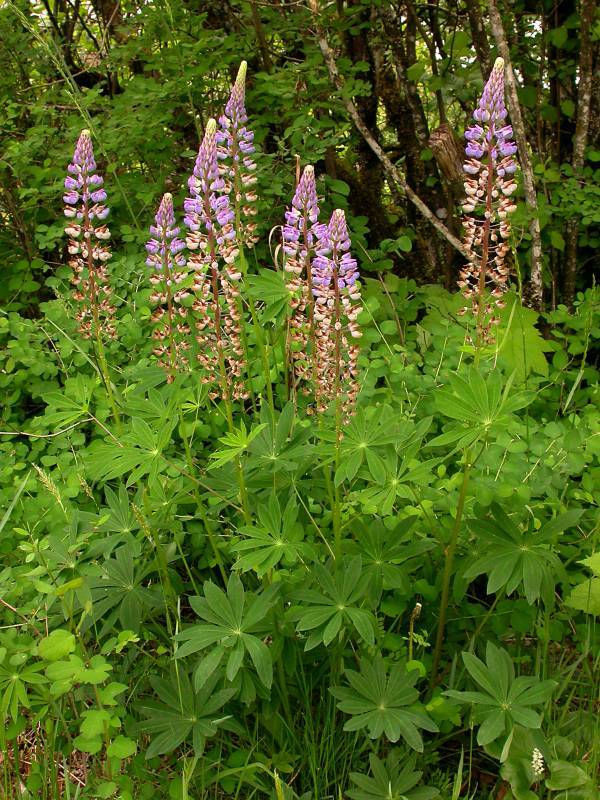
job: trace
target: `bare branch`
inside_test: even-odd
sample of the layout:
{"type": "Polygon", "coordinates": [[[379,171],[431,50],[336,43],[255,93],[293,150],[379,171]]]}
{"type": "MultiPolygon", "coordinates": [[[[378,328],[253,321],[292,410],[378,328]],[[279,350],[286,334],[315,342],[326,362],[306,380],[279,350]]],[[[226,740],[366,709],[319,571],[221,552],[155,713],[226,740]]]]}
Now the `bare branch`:
{"type": "MultiPolygon", "coordinates": [[[[584,165],[585,148],[587,144],[590,121],[590,115],[593,75],[593,56],[591,36],[591,31],[595,5],[594,0],[582,0],[581,7],[580,47],[576,126],[573,142],[572,166],[575,174],[581,171],[584,165]]],[[[577,270],[577,256],[579,228],[579,222],[577,218],[567,219],[566,231],[564,285],[564,301],[568,306],[572,306],[575,294],[577,270]]]]}
{"type": "Polygon", "coordinates": [[[365,124],[352,100],[348,96],[344,97],[344,83],[337,69],[336,63],[324,32],[319,22],[320,11],[319,0],[309,0],[320,48],[327,66],[331,82],[342,94],[342,100],[356,127],[382,164],[389,177],[400,187],[407,197],[434,228],[459,252],[467,259],[467,254],[460,241],[436,216],[408,184],[397,168],[391,161],[365,124]]]}

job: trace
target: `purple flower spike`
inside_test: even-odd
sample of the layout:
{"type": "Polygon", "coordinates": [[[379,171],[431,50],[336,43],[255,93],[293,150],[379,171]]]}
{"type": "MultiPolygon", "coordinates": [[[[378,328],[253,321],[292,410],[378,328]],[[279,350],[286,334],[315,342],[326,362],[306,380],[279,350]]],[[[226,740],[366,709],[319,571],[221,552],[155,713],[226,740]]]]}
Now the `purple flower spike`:
{"type": "Polygon", "coordinates": [[[323,287],[329,288],[333,281],[337,281],[338,290],[354,286],[359,276],[356,260],[350,254],[350,241],[344,212],[338,209],[334,211],[328,226],[320,226],[319,233],[319,239],[316,246],[317,257],[313,260],[313,293],[317,298],[323,287]]]}
{"type": "Polygon", "coordinates": [[[310,265],[310,258],[315,242],[315,226],[318,221],[319,211],[314,169],[311,165],[306,165],[296,189],[292,202],[292,208],[285,213],[286,223],[283,228],[284,251],[288,257],[285,263],[285,270],[296,275],[301,275],[307,265],[310,265]]]}
{"type": "Polygon", "coordinates": [[[469,256],[469,263],[461,271],[458,284],[471,306],[463,308],[462,313],[470,311],[476,317],[477,339],[481,343],[491,340],[491,327],[499,321],[492,306],[503,307],[502,296],[507,287],[509,271],[505,261],[510,248],[508,241],[511,229],[508,217],[517,207],[511,197],[517,187],[514,177],[518,165],[513,157],[518,150],[511,138],[513,134],[512,127],[506,123],[507,112],[504,99],[504,60],[497,58],[473,116],[477,123],[465,131],[467,160],[464,165],[466,198],[463,203],[465,231],[463,241],[469,256]]]}
{"type": "Polygon", "coordinates": [[[62,198],[65,204],[64,213],[68,220],[65,232],[69,237],[68,250],[70,257],[69,264],[73,270],[72,282],[75,287],[73,297],[81,305],[77,315],[81,332],[85,337],[106,335],[112,338],[116,335],[114,320],[114,308],[112,304],[106,263],[111,257],[110,249],[106,243],[110,238],[110,231],[103,221],[108,216],[109,210],[105,203],[107,196],[106,191],[102,188],[103,178],[95,172],[97,168],[89,130],[83,130],[77,142],[72,161],[67,168],[68,174],[64,183],[66,192],[62,198]]]}
{"type": "Polygon", "coordinates": [[[328,225],[319,225],[315,256],[312,266],[312,292],[315,298],[316,368],[316,387],[317,409],[324,412],[333,401],[340,404],[346,419],[352,412],[359,389],[357,378],[359,348],[355,341],[362,336],[357,321],[361,309],[357,262],[350,253],[351,242],[343,209],[337,209],[333,213],[328,225]]]}
{"type": "Polygon", "coordinates": [[[242,61],[223,114],[219,118],[219,128],[216,133],[218,159],[222,162],[219,168],[227,190],[233,199],[234,214],[236,222],[236,233],[240,243],[249,248],[253,246],[257,240],[255,233],[256,225],[251,218],[256,215],[256,195],[253,187],[256,182],[255,172],[256,165],[252,155],[255,151],[254,142],[254,133],[247,128],[248,117],[245,105],[245,88],[247,63],[242,61]]]}
{"type": "Polygon", "coordinates": [[[207,124],[204,137],[199,149],[193,172],[188,181],[191,196],[184,201],[184,221],[190,232],[187,237],[188,249],[201,252],[189,261],[197,268],[211,264],[219,255],[228,264],[232,264],[238,252],[232,243],[235,233],[233,226],[234,214],[229,204],[224,179],[220,177],[217,156],[216,121],[212,118],[207,124]]]}
{"type": "Polygon", "coordinates": [[[307,165],[304,169],[293,196],[291,208],[285,212],[285,224],[282,231],[284,259],[284,269],[291,277],[288,284],[291,312],[289,327],[288,348],[292,356],[294,388],[300,381],[309,381],[311,376],[311,361],[314,357],[315,347],[314,324],[314,298],[312,294],[312,260],[315,255],[315,246],[317,237],[319,210],[314,170],[311,165],[307,165]]]}
{"type": "Polygon", "coordinates": [[[241,377],[245,365],[237,287],[241,274],[234,264],[239,252],[234,224],[235,215],[228,198],[229,189],[219,167],[217,155],[217,131],[215,119],[210,119],[207,124],[204,137],[199,149],[193,172],[188,182],[191,196],[184,201],[184,223],[188,229],[186,244],[191,253],[187,263],[195,272],[193,289],[196,299],[193,307],[197,315],[196,336],[199,347],[198,359],[204,371],[203,381],[214,386],[211,397],[242,398],[248,396],[241,377]]]}
{"type": "Polygon", "coordinates": [[[148,255],[146,264],[154,269],[150,279],[153,289],[151,300],[157,307],[152,316],[152,320],[155,324],[153,337],[157,342],[154,352],[167,372],[169,382],[173,381],[178,370],[190,366],[185,352],[189,349],[188,339],[190,331],[187,319],[188,313],[187,309],[182,303],[190,294],[183,284],[187,276],[183,269],[187,263],[183,251],[186,244],[178,237],[179,229],[176,225],[172,195],[168,193],[163,195],[155,219],[155,224],[149,227],[152,237],[146,245],[148,255]]]}

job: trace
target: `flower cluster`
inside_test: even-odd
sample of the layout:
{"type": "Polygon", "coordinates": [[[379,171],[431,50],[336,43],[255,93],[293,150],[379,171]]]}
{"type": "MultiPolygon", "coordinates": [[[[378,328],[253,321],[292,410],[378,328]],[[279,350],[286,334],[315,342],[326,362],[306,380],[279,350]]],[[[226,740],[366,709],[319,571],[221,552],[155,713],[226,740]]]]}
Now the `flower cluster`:
{"type": "Polygon", "coordinates": [[[532,752],[531,769],[535,777],[539,778],[543,776],[545,772],[545,763],[543,755],[538,748],[534,748],[532,752]]]}
{"type": "Polygon", "coordinates": [[[242,397],[246,394],[241,377],[244,365],[244,352],[242,344],[241,317],[238,286],[241,275],[234,263],[239,251],[236,245],[236,233],[234,225],[234,212],[230,205],[225,182],[219,171],[217,156],[216,123],[212,118],[207,124],[204,137],[199,149],[193,172],[188,182],[191,197],[186,198],[184,205],[185,214],[184,221],[188,229],[186,244],[191,253],[187,263],[195,272],[193,287],[196,298],[193,308],[197,315],[196,336],[199,347],[199,361],[204,370],[204,381],[214,386],[220,385],[223,396],[242,397]]]}
{"type": "Polygon", "coordinates": [[[288,344],[293,362],[293,387],[302,379],[309,380],[311,355],[308,348],[314,349],[314,298],[312,292],[312,260],[315,256],[316,230],[318,224],[319,210],[314,171],[313,167],[308,164],[304,169],[292,200],[292,208],[285,213],[286,223],[283,227],[283,248],[285,255],[284,270],[292,276],[288,284],[291,296],[291,312],[289,325],[288,344]]]}
{"type": "MultiPolygon", "coordinates": [[[[191,352],[196,352],[204,383],[209,385],[210,396],[229,400],[249,397],[244,381],[246,367],[239,285],[243,268],[242,248],[255,242],[254,207],[254,147],[245,106],[246,65],[243,61],[218,127],[215,119],[209,119],[188,184],[189,194],[184,203],[185,241],[177,225],[172,194],[163,194],[146,246],[146,264],[151,268],[154,352],[172,382],[180,368],[191,369],[191,352]]],[[[356,402],[360,299],[357,264],[350,254],[351,245],[343,210],[337,209],[327,224],[319,223],[319,207],[313,166],[308,165],[302,173],[283,225],[283,248],[291,298],[287,345],[293,372],[292,389],[295,396],[300,383],[305,393],[314,392],[317,410],[323,412],[335,403],[336,411],[347,418],[356,402]]],[[[102,333],[115,334],[105,262],[109,259],[106,196],[96,167],[89,131],[81,132],[66,183],[65,200],[70,253],[77,299],[86,304],[78,316],[82,331],[100,340],[102,333]]]]}
{"type": "Polygon", "coordinates": [[[356,340],[362,336],[357,321],[361,309],[357,262],[350,254],[351,244],[344,212],[337,208],[333,213],[328,225],[319,225],[317,231],[316,255],[312,263],[312,292],[315,299],[314,311],[316,348],[316,384],[315,391],[318,411],[324,411],[332,401],[342,401],[341,408],[346,416],[350,414],[354,406],[359,388],[357,379],[359,347],[356,340]]]}
{"type": "Polygon", "coordinates": [[[498,57],[473,116],[476,123],[464,132],[467,142],[464,169],[466,198],[462,206],[466,216],[464,222],[464,243],[470,262],[462,269],[458,283],[470,305],[463,309],[463,313],[472,312],[477,320],[477,333],[481,341],[489,340],[491,326],[499,322],[493,307],[503,307],[502,296],[507,287],[509,271],[505,260],[510,248],[509,241],[511,229],[508,217],[516,208],[512,196],[517,187],[515,176],[517,165],[514,156],[518,150],[512,139],[512,127],[506,124],[507,111],[504,100],[504,60],[498,57]]]}
{"type": "Polygon", "coordinates": [[[111,294],[106,263],[112,255],[106,241],[110,240],[110,232],[104,221],[110,212],[105,203],[107,196],[103,186],[103,179],[97,172],[90,132],[84,129],[79,136],[72,160],[68,167],[69,176],[65,179],[64,214],[68,221],[65,231],[69,238],[68,246],[69,264],[73,270],[74,299],[81,305],[77,317],[83,336],[98,338],[102,336],[115,337],[114,309],[111,302],[111,294]]]}
{"type": "Polygon", "coordinates": [[[216,131],[217,153],[219,160],[223,162],[218,168],[226,190],[232,198],[237,238],[240,245],[252,248],[256,241],[256,225],[252,218],[257,212],[256,204],[257,197],[253,187],[256,182],[255,170],[256,164],[252,157],[254,150],[254,133],[247,128],[248,117],[245,106],[245,87],[247,63],[243,61],[240,65],[235,83],[232,87],[229,99],[219,120],[220,128],[216,131]]]}
{"type": "Polygon", "coordinates": [[[151,238],[146,245],[147,255],[146,264],[153,269],[150,279],[153,289],[150,301],[158,306],[151,317],[155,325],[153,336],[158,342],[154,351],[167,372],[169,382],[173,381],[177,370],[188,366],[186,352],[189,348],[189,338],[188,309],[182,303],[190,294],[184,284],[187,274],[184,269],[186,265],[186,259],[183,253],[186,244],[178,235],[180,231],[176,224],[172,195],[168,193],[162,197],[155,219],[155,225],[150,227],[151,238]]]}

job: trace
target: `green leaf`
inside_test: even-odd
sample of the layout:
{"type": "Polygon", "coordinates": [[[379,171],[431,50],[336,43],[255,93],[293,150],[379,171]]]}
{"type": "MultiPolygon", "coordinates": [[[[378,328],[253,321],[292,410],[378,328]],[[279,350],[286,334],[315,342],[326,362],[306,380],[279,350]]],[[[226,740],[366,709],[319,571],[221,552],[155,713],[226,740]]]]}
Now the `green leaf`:
{"type": "Polygon", "coordinates": [[[113,741],[111,741],[107,749],[107,756],[114,758],[123,759],[128,758],[135,754],[137,750],[137,745],[135,741],[119,734],[113,741]]]}
{"type": "Polygon", "coordinates": [[[59,660],[71,654],[75,649],[75,636],[68,631],[60,629],[51,632],[49,636],[41,640],[38,645],[38,653],[41,658],[51,662],[59,660]]]}
{"type": "Polygon", "coordinates": [[[193,597],[190,601],[192,608],[205,623],[193,625],[183,630],[176,638],[181,643],[174,656],[179,660],[213,645],[218,646],[201,660],[195,671],[195,688],[200,691],[215,674],[222,659],[227,656],[226,676],[229,681],[234,680],[246,659],[254,666],[259,679],[268,689],[272,681],[272,660],[269,648],[256,634],[262,630],[266,633],[268,626],[263,622],[275,600],[278,587],[274,585],[260,595],[247,594],[238,575],[234,572],[229,579],[226,593],[209,581],[204,583],[204,597],[193,597]]]}
{"type": "Polygon", "coordinates": [[[213,675],[199,691],[195,692],[185,671],[172,669],[169,681],[153,676],[150,681],[159,700],[149,699],[142,702],[138,709],[147,718],[134,726],[134,732],[148,734],[153,738],[146,752],[146,759],[171,752],[186,740],[191,740],[195,754],[199,757],[204,750],[206,739],[215,735],[220,727],[229,718],[220,710],[235,693],[236,689],[216,690],[215,685],[219,675],[213,675]]]}
{"type": "Polygon", "coordinates": [[[589,782],[590,778],[585,771],[576,765],[563,761],[555,761],[550,764],[551,775],[546,781],[546,788],[553,790],[567,790],[582,786],[589,782]]]}
{"type": "Polygon", "coordinates": [[[515,372],[517,383],[522,383],[531,372],[544,376],[548,375],[549,368],[545,353],[552,348],[535,326],[538,320],[538,313],[531,309],[524,308],[516,297],[512,297],[500,314],[501,322],[497,329],[498,352],[500,360],[510,370],[515,372]]]}
{"type": "Polygon", "coordinates": [[[595,616],[600,616],[600,577],[594,577],[575,586],[566,600],[565,604],[570,607],[595,616]]]}
{"type": "Polygon", "coordinates": [[[565,245],[565,241],[559,231],[555,230],[550,230],[550,238],[552,246],[562,252],[564,251],[565,245]]]}
{"type": "Polygon", "coordinates": [[[495,683],[491,675],[489,670],[479,658],[470,653],[462,652],[463,661],[467,670],[476,683],[484,689],[488,694],[497,699],[503,699],[502,694],[497,694],[499,688],[495,683]]]}
{"type": "Polygon", "coordinates": [[[479,729],[477,737],[477,741],[481,746],[486,745],[498,738],[506,729],[506,714],[502,709],[497,709],[488,713],[479,729]]]}
{"type": "Polygon", "coordinates": [[[437,731],[437,727],[427,715],[421,705],[417,703],[418,693],[414,686],[417,679],[417,672],[408,673],[405,666],[397,663],[392,665],[388,674],[383,659],[379,656],[372,662],[364,658],[360,661],[360,672],[345,670],[351,688],[337,687],[330,688],[330,692],[339,701],[337,705],[340,710],[351,715],[351,719],[345,723],[344,730],[351,731],[367,728],[372,739],[377,739],[383,732],[389,741],[396,742],[402,737],[412,749],[423,752],[423,742],[418,727],[433,732],[437,731]]]}
{"type": "MultiPolygon", "coordinates": [[[[542,716],[528,707],[546,702],[550,697],[557,683],[551,681],[540,681],[534,676],[522,676],[515,678],[512,660],[506,651],[488,642],[486,649],[486,664],[471,653],[463,653],[463,660],[470,675],[485,691],[481,692],[447,690],[446,695],[461,702],[473,704],[476,710],[474,717],[480,724],[477,740],[480,745],[488,745],[496,740],[507,731],[512,732],[515,726],[521,726],[525,728],[539,728],[542,716]]],[[[510,748],[510,742],[506,742],[505,749],[510,748]]]]}

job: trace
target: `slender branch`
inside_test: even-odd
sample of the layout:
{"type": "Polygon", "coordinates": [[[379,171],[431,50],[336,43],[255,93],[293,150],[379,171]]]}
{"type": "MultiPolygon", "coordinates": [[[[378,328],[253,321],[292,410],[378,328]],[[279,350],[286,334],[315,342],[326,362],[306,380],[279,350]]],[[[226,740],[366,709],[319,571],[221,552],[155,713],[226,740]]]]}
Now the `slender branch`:
{"type": "Polygon", "coordinates": [[[319,21],[320,12],[319,0],[308,0],[311,10],[320,48],[327,66],[331,81],[341,94],[343,102],[356,127],[382,164],[389,177],[402,189],[407,197],[427,220],[438,232],[444,238],[459,252],[467,259],[467,254],[462,244],[435,215],[408,184],[397,168],[391,161],[365,124],[360,115],[355,105],[344,90],[344,83],[337,69],[335,60],[324,32],[319,21]]]}
{"type": "Polygon", "coordinates": [[[272,63],[269,51],[269,48],[260,16],[255,0],[249,0],[253,24],[259,45],[261,56],[265,69],[268,73],[272,73],[272,63]]]}
{"type": "Polygon", "coordinates": [[[491,61],[489,44],[483,22],[479,0],[466,0],[466,7],[473,44],[477,57],[477,61],[481,69],[484,81],[490,73],[493,65],[491,61]]]}
{"type": "Polygon", "coordinates": [[[488,0],[488,8],[492,31],[499,53],[505,63],[505,83],[511,122],[518,147],[523,179],[526,202],[531,215],[530,226],[531,242],[531,269],[529,289],[529,298],[531,305],[540,312],[543,306],[542,253],[541,234],[536,191],[531,158],[529,152],[524,122],[518,98],[516,80],[512,67],[509,48],[502,20],[497,5],[497,0],[488,0]]]}
{"type": "MultiPolygon", "coordinates": [[[[593,58],[591,32],[595,6],[594,0],[582,0],[580,16],[580,40],[579,73],[576,125],[573,143],[572,167],[575,175],[581,171],[584,165],[585,149],[588,138],[592,90],[593,66],[593,58]]],[[[572,306],[575,293],[577,266],[577,251],[579,228],[579,220],[574,217],[567,220],[566,225],[565,265],[564,274],[564,299],[567,306],[572,306]]]]}

